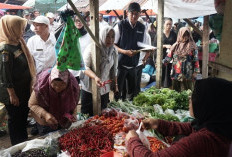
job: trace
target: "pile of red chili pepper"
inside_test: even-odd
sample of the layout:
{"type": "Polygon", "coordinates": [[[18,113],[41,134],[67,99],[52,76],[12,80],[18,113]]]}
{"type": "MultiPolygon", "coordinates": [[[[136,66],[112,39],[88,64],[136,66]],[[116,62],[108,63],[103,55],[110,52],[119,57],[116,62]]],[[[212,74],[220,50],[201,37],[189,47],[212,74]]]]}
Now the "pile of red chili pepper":
{"type": "Polygon", "coordinates": [[[104,153],[109,152],[113,150],[113,143],[114,143],[112,134],[105,128],[104,127],[96,125],[92,126],[87,125],[83,127],[78,129],[74,129],[60,137],[59,140],[60,149],[64,151],[68,151],[71,155],[71,157],[97,157],[104,153]]]}
{"type": "Polygon", "coordinates": [[[100,126],[107,128],[109,131],[110,132],[114,135],[120,132],[128,132],[128,129],[124,127],[124,120],[128,117],[123,118],[119,118],[115,116],[108,116],[110,117],[100,116],[100,117],[97,115],[92,118],[88,120],[87,120],[86,124],[93,123],[100,126]]]}
{"type": "Polygon", "coordinates": [[[155,152],[163,149],[167,147],[165,144],[156,138],[154,137],[147,137],[150,143],[150,148],[152,152],[155,152]]]}

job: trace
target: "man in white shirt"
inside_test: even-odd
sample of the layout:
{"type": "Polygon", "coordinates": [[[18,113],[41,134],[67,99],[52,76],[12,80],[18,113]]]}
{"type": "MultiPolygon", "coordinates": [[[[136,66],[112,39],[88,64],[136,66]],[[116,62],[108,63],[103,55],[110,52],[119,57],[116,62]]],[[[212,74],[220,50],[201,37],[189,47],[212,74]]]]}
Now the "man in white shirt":
{"type": "Polygon", "coordinates": [[[51,33],[49,33],[49,25],[50,23],[48,18],[44,16],[37,16],[33,22],[34,30],[36,34],[29,39],[27,43],[28,48],[33,57],[35,61],[36,69],[37,73],[39,73],[43,70],[48,69],[46,68],[51,68],[55,65],[56,61],[55,48],[54,48],[56,41],[55,36],[51,33]]]}
{"type": "Polygon", "coordinates": [[[46,17],[49,19],[50,23],[50,27],[49,25],[50,31],[51,32],[55,34],[55,32],[59,25],[58,24],[55,20],[54,22],[55,18],[55,15],[51,12],[48,12],[46,15],[46,17]]]}
{"type": "Polygon", "coordinates": [[[104,14],[99,13],[99,27],[100,29],[104,27],[109,25],[105,20],[104,22],[103,15],[104,14]]]}

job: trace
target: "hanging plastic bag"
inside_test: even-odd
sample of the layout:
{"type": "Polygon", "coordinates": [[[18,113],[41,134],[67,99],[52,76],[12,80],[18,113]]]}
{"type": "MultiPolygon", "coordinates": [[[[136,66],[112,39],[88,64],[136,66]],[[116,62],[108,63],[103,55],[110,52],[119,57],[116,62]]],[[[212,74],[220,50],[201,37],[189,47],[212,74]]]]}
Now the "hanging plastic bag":
{"type": "Polygon", "coordinates": [[[65,69],[80,70],[84,70],[84,64],[82,56],[80,50],[79,37],[80,39],[81,35],[77,28],[76,28],[72,19],[71,16],[68,16],[66,25],[63,29],[58,39],[55,47],[57,56],[58,64],[57,68],[62,71],[67,70],[65,69]]]}
{"type": "Polygon", "coordinates": [[[143,123],[141,122],[139,127],[136,131],[136,132],[139,136],[140,139],[144,145],[145,146],[149,149],[150,149],[150,145],[149,141],[142,131],[141,132],[141,127],[143,123]]]}

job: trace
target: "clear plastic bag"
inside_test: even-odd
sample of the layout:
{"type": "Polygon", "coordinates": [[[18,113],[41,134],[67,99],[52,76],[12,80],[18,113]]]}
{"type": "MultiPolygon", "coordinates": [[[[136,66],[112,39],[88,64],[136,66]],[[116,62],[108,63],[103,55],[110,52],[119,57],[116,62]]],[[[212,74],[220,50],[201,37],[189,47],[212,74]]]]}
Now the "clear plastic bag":
{"type": "Polygon", "coordinates": [[[136,111],[133,111],[131,115],[136,118],[139,119],[144,119],[144,115],[142,115],[142,114],[137,111],[139,110],[134,110],[136,111]]]}
{"type": "Polygon", "coordinates": [[[118,113],[119,112],[115,109],[111,108],[107,108],[103,110],[101,114],[105,117],[116,117],[118,113]]]}
{"type": "Polygon", "coordinates": [[[139,136],[140,139],[144,145],[145,146],[149,149],[150,149],[150,145],[149,141],[142,131],[141,132],[141,127],[143,123],[141,122],[139,127],[136,131],[136,132],[139,136]]]}
{"type": "Polygon", "coordinates": [[[125,112],[119,111],[117,115],[118,120],[119,119],[124,119],[122,118],[126,119],[130,118],[129,114],[125,112]]]}
{"type": "Polygon", "coordinates": [[[125,120],[124,123],[124,127],[128,130],[137,130],[139,127],[139,121],[135,118],[131,116],[130,118],[125,120]]]}

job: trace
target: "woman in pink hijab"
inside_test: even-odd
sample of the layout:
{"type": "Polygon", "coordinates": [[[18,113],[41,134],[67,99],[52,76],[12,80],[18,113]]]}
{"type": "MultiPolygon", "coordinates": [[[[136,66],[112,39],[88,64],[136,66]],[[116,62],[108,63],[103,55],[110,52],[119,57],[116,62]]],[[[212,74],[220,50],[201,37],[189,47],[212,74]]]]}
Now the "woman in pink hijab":
{"type": "MultiPolygon", "coordinates": [[[[37,75],[37,80],[34,86],[34,91],[33,91],[29,101],[29,108],[31,109],[32,115],[35,119],[39,125],[47,126],[47,131],[41,133],[45,133],[61,128],[68,128],[71,124],[71,123],[76,121],[76,118],[74,114],[74,111],[79,100],[79,87],[77,82],[74,76],[67,70],[63,71],[59,71],[56,66],[52,70],[50,69],[43,71],[37,75]]],[[[41,135],[40,128],[39,130],[41,135]]]]}

